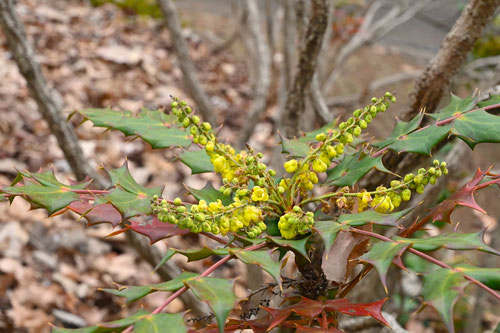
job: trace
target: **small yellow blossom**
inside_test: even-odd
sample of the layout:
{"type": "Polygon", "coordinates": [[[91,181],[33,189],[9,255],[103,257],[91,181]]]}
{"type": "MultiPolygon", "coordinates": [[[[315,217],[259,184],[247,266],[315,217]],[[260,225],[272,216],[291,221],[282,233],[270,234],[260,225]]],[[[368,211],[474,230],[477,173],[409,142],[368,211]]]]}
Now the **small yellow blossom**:
{"type": "Polygon", "coordinates": [[[267,201],[269,198],[269,196],[267,192],[267,189],[259,187],[260,186],[255,186],[253,189],[252,195],[251,197],[252,201],[267,201]]]}

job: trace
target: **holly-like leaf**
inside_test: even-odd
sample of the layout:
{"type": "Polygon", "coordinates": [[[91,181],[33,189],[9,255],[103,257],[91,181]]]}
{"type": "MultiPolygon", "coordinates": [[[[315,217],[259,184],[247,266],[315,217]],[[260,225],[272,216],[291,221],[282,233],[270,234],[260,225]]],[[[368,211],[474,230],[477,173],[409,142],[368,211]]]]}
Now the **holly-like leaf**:
{"type": "Polygon", "coordinates": [[[181,314],[159,313],[157,314],[152,314],[135,323],[134,328],[134,333],[154,333],[152,332],[187,333],[187,328],[184,322],[183,315],[181,314]]]}
{"type": "Polygon", "coordinates": [[[452,270],[443,268],[444,269],[439,269],[424,276],[424,280],[421,293],[426,304],[433,306],[438,312],[451,333],[454,333],[453,315],[453,306],[462,292],[467,282],[461,274],[452,270]]]}
{"type": "Polygon", "coordinates": [[[398,261],[398,262],[402,263],[400,258],[403,253],[410,244],[406,244],[397,242],[379,242],[374,244],[370,250],[362,256],[357,259],[372,265],[376,268],[386,292],[388,293],[386,277],[389,267],[393,261],[396,256],[398,261]]]}
{"type": "Polygon", "coordinates": [[[481,268],[470,265],[465,264],[461,264],[454,267],[454,268],[467,275],[481,282],[487,286],[495,290],[500,290],[500,268],[481,268]]]}
{"type": "Polygon", "coordinates": [[[383,324],[390,327],[389,323],[385,320],[382,314],[382,305],[386,302],[388,298],[386,298],[375,302],[367,303],[350,303],[347,299],[343,299],[327,300],[325,308],[328,311],[338,311],[344,314],[355,316],[369,316],[383,324]]]}
{"type": "Polygon", "coordinates": [[[231,250],[231,253],[239,259],[246,264],[254,264],[259,266],[273,277],[280,287],[281,289],[281,283],[282,283],[280,274],[281,268],[280,263],[273,260],[268,251],[255,251],[235,250],[231,250]]]}
{"type": "Polygon", "coordinates": [[[493,105],[498,104],[500,104],[500,94],[491,94],[489,99],[484,101],[480,102],[477,103],[478,107],[482,108],[493,105]]]}
{"type": "Polygon", "coordinates": [[[386,173],[392,173],[382,164],[382,155],[374,158],[370,156],[366,156],[360,160],[358,160],[357,155],[347,155],[341,163],[331,169],[327,170],[327,176],[325,183],[337,186],[353,186],[360,179],[364,176],[373,168],[386,173]]]}
{"type": "Polygon", "coordinates": [[[85,119],[93,122],[94,126],[107,128],[117,130],[123,132],[126,136],[137,135],[150,144],[154,149],[163,148],[167,148],[176,146],[187,147],[192,143],[188,135],[185,131],[178,128],[174,117],[166,114],[159,110],[156,111],[144,109],[135,117],[130,111],[121,112],[108,109],[86,109],[78,111],[85,119]]]}
{"type": "Polygon", "coordinates": [[[479,143],[483,143],[487,142],[492,143],[496,143],[500,142],[500,116],[495,116],[483,110],[476,111],[463,114],[456,119],[453,124],[452,134],[456,135],[471,147],[471,149],[474,149],[475,145],[479,143]]]}
{"type": "Polygon", "coordinates": [[[385,140],[372,144],[374,146],[378,148],[383,148],[395,142],[404,136],[417,129],[421,122],[423,118],[424,114],[420,113],[419,115],[408,122],[403,122],[398,119],[393,131],[385,140]]]}
{"type": "Polygon", "coordinates": [[[158,241],[167,238],[179,235],[186,235],[191,231],[188,229],[181,229],[178,225],[162,222],[157,219],[156,216],[148,215],[143,215],[135,218],[127,222],[126,227],[128,229],[146,236],[150,239],[150,244],[153,244],[158,241]]]}
{"type": "Polygon", "coordinates": [[[407,244],[411,244],[412,248],[421,251],[434,251],[443,247],[452,250],[477,250],[497,255],[500,255],[500,251],[493,249],[484,242],[484,236],[485,230],[475,233],[458,233],[454,232],[425,238],[404,238],[395,236],[393,239],[399,242],[407,244]]]}
{"type": "Polygon", "coordinates": [[[309,151],[310,147],[308,143],[300,141],[299,139],[287,139],[280,135],[281,139],[282,151],[283,154],[289,154],[287,155],[293,158],[298,157],[302,158],[306,156],[309,151]]]}
{"type": "Polygon", "coordinates": [[[229,249],[227,248],[210,248],[206,246],[205,246],[201,249],[176,250],[175,249],[176,253],[177,253],[181,254],[188,258],[188,262],[196,261],[204,259],[209,257],[213,255],[224,256],[229,254],[229,249]]]}
{"type": "Polygon", "coordinates": [[[207,182],[204,188],[199,190],[186,186],[189,192],[199,201],[204,199],[207,203],[216,202],[219,198],[224,206],[228,205],[232,203],[232,200],[230,196],[226,196],[222,193],[213,187],[212,182],[207,182]]]}
{"type": "Polygon", "coordinates": [[[451,223],[450,216],[457,205],[464,206],[474,209],[483,213],[487,213],[476,203],[474,196],[475,191],[486,186],[496,184],[500,184],[500,175],[491,174],[487,171],[483,173],[479,168],[474,177],[462,187],[444,201],[432,209],[426,218],[430,220],[430,222],[438,221],[442,221],[447,223],[451,223]],[[491,176],[491,180],[486,183],[480,183],[487,175],[491,176]]]}
{"type": "Polygon", "coordinates": [[[336,238],[339,231],[348,229],[348,226],[341,224],[336,221],[332,220],[324,220],[320,221],[315,221],[313,228],[319,234],[323,241],[325,246],[325,253],[329,253],[331,248],[334,243],[336,238]]]}
{"type": "Polygon", "coordinates": [[[308,258],[306,247],[307,241],[308,241],[310,236],[297,240],[288,240],[283,238],[267,237],[269,240],[281,247],[283,247],[291,250],[302,255],[304,258],[308,258]]]}
{"type": "Polygon", "coordinates": [[[440,126],[432,125],[402,136],[389,146],[389,149],[398,152],[410,152],[428,155],[430,155],[432,148],[444,139],[448,135],[451,128],[451,124],[446,124],[448,125],[440,126]]]}
{"type": "Polygon", "coordinates": [[[170,248],[168,248],[165,254],[158,264],[154,267],[153,272],[155,272],[163,265],[169,260],[170,260],[173,255],[177,253],[176,251],[170,248]]]}
{"type": "Polygon", "coordinates": [[[359,213],[351,214],[343,214],[338,218],[338,222],[345,225],[354,226],[360,226],[364,225],[368,223],[372,223],[377,225],[397,227],[398,225],[397,221],[402,218],[410,212],[414,208],[409,208],[407,209],[387,214],[377,212],[373,210],[367,210],[363,212],[359,213]]]}
{"type": "Polygon", "coordinates": [[[138,286],[131,286],[123,287],[117,290],[115,289],[99,289],[105,292],[113,295],[126,298],[128,304],[138,300],[154,292],[159,291],[176,291],[184,286],[184,282],[197,277],[199,274],[188,272],[184,272],[180,274],[180,275],[173,279],[162,283],[150,285],[138,286]]]}
{"type": "Polygon", "coordinates": [[[0,193],[12,196],[18,196],[22,197],[32,205],[32,208],[45,208],[50,215],[66,207],[71,203],[80,199],[80,196],[71,190],[80,190],[88,185],[89,181],[76,185],[67,185],[58,181],[52,171],[41,173],[21,173],[20,171],[11,186],[2,187],[0,193]]]}
{"type": "Polygon", "coordinates": [[[126,162],[119,168],[106,170],[110,178],[113,185],[118,186],[131,193],[136,195],[140,197],[152,197],[156,195],[160,196],[162,192],[162,187],[148,188],[142,186],[137,183],[133,178],[129,170],[127,162],[126,162]]]}
{"type": "Polygon", "coordinates": [[[72,202],[67,208],[79,215],[83,218],[87,220],[87,225],[90,226],[96,225],[102,223],[110,223],[115,227],[122,222],[122,218],[121,214],[113,205],[109,204],[101,204],[96,206],[92,204],[87,201],[82,200],[72,202]]]}
{"type": "Polygon", "coordinates": [[[204,150],[197,150],[195,151],[183,151],[178,157],[183,163],[191,169],[192,174],[197,174],[202,173],[213,172],[214,168],[211,162],[209,157],[204,150]]]}
{"type": "Polygon", "coordinates": [[[234,308],[237,298],[234,292],[234,281],[232,280],[206,277],[200,277],[198,278],[189,280],[185,283],[190,287],[194,294],[198,299],[207,303],[213,311],[219,328],[219,332],[223,333],[226,319],[230,311],[234,308]]]}
{"type": "Polygon", "coordinates": [[[54,327],[52,330],[53,333],[99,333],[116,332],[120,332],[126,328],[143,319],[147,317],[150,314],[144,310],[140,310],[132,316],[126,318],[110,322],[100,324],[90,327],[85,328],[73,329],[60,328],[54,327]]]}
{"type": "Polygon", "coordinates": [[[451,99],[449,104],[438,112],[429,114],[427,115],[437,121],[449,118],[461,113],[472,110],[476,104],[477,98],[475,97],[471,97],[462,99],[454,94],[451,94],[451,99]]]}

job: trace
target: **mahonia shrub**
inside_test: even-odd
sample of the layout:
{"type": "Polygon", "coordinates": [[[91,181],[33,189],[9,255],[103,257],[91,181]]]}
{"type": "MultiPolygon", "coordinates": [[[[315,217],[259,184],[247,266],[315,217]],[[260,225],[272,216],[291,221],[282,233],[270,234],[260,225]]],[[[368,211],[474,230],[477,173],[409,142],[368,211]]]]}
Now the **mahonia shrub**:
{"type": "Polygon", "coordinates": [[[447,162],[433,159],[425,166],[403,175],[394,174],[383,165],[382,157],[385,152],[431,154],[432,149],[453,135],[466,142],[473,149],[477,143],[500,142],[500,118],[487,111],[500,107],[498,95],[479,103],[475,97],[463,99],[453,96],[449,105],[430,117],[429,125],[422,125],[423,113],[408,122],[398,121],[392,133],[384,141],[369,143],[362,133],[376,117],[397,100],[389,91],[382,98],[373,97],[370,104],[353,112],[351,117],[341,122],[335,121],[315,131],[293,139],[282,138],[283,153],[288,156],[283,173],[275,171],[263,162],[263,154],[249,147],[239,152],[229,144],[221,142],[211,124],[202,121],[184,101],[173,98],[170,111],[143,109],[138,115],[106,109],[84,109],[76,112],[97,126],[122,131],[125,135],[140,137],[156,149],[176,147],[183,148],[177,158],[189,167],[193,174],[214,172],[221,176],[221,186],[217,190],[210,182],[202,189],[186,188],[197,202],[186,202],[179,198],[162,198],[162,188],[145,188],[133,179],[126,164],[119,168],[107,170],[112,184],[109,189],[92,189],[89,182],[62,184],[51,171],[36,173],[21,170],[11,185],[2,188],[1,194],[10,200],[18,196],[54,215],[70,210],[88,221],[88,225],[107,223],[122,228],[113,233],[136,232],[147,236],[152,242],[194,233],[213,240],[221,246],[196,249],[168,249],[159,267],[176,254],[186,256],[190,262],[216,255],[224,257],[201,273],[184,272],[173,280],[153,285],[103,290],[132,302],[154,292],[170,292],[164,303],[152,312],[142,310],[128,318],[81,329],[54,328],[54,332],[113,332],[117,331],[228,332],[249,328],[256,332],[266,332],[276,327],[294,328],[299,332],[341,332],[338,326],[340,315],[369,316],[385,325],[389,325],[382,313],[382,307],[387,298],[368,303],[352,303],[345,297],[373,267],[378,273],[383,287],[387,291],[386,275],[392,263],[406,270],[401,257],[407,253],[422,258],[431,264],[423,275],[420,304],[434,306],[450,331],[454,331],[452,310],[464,287],[472,282],[500,300],[500,269],[475,267],[465,262],[451,265],[427,253],[438,250],[476,250],[499,256],[499,251],[488,246],[483,240],[484,230],[477,233],[463,233],[458,230],[433,236],[417,237],[425,225],[439,221],[451,223],[450,215],[456,206],[466,206],[484,213],[473,197],[476,190],[500,184],[500,175],[478,170],[472,179],[425,215],[408,225],[399,223],[412,209],[406,202],[448,174],[447,162]],[[261,307],[246,311],[238,308],[246,300],[235,297],[233,280],[207,277],[231,258],[258,265],[276,281],[248,294],[249,298],[267,290],[272,297],[280,295],[279,307],[269,307],[270,299],[261,300],[261,307]],[[184,313],[173,314],[161,313],[166,306],[189,288],[199,300],[207,303],[213,312],[200,320],[184,321],[184,313]],[[356,255],[336,245],[341,233],[367,237],[371,243],[356,255]],[[344,258],[345,272],[341,282],[328,280],[332,276],[320,270],[333,259],[344,258]],[[362,189],[363,178],[373,172],[386,172],[394,179],[373,189],[362,189]],[[287,251],[292,251],[301,276],[297,278],[282,276],[287,251]],[[361,272],[353,278],[352,263],[362,264],[361,272]],[[386,236],[388,228],[394,228],[393,236],[386,236]]]}

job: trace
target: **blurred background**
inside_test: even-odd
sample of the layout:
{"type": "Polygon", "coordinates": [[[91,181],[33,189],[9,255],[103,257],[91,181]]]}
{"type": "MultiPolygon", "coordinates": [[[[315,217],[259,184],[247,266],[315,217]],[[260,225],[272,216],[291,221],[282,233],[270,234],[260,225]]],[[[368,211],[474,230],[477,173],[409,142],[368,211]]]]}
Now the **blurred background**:
{"type": "MultiPolygon", "coordinates": [[[[18,0],[15,7],[55,101],[66,116],[76,109],[106,107],[137,112],[142,107],[155,109],[170,105],[171,95],[187,100],[197,111],[197,103],[183,80],[185,73],[169,25],[160,6],[152,0],[18,0]]],[[[105,239],[112,230],[108,225],[85,229],[85,224],[69,214],[48,218],[42,210],[29,211],[27,202],[17,199],[11,205],[0,201],[0,332],[50,332],[48,322],[67,327],[78,327],[120,318],[142,306],[152,310],[163,301],[164,295],[156,293],[126,308],[123,300],[101,292],[97,288],[113,288],[114,284],[133,285],[157,283],[161,280],[122,235],[105,239]]],[[[208,111],[217,124],[223,124],[219,134],[228,142],[239,146],[246,141],[255,149],[266,153],[266,162],[278,166],[282,162],[276,152],[280,141],[276,133],[283,119],[287,92],[291,83],[308,8],[308,0],[255,0],[256,8],[248,7],[243,1],[217,0],[178,0],[176,14],[202,89],[208,100],[208,111]]],[[[468,1],[454,0],[387,1],[383,0],[337,0],[330,3],[328,24],[319,58],[315,79],[323,104],[308,95],[300,126],[305,131],[314,129],[367,103],[372,96],[380,96],[386,91],[394,91],[399,101],[369,127],[370,136],[381,139],[393,129],[396,116],[407,108],[414,83],[438,51],[444,38],[458,19],[468,1]]],[[[74,178],[71,168],[38,109],[0,29],[0,185],[10,184],[18,170],[53,169],[60,180],[74,178]]],[[[213,175],[190,175],[189,168],[175,160],[175,152],[162,150],[153,151],[147,143],[126,138],[121,133],[104,131],[84,122],[76,130],[84,155],[92,167],[118,167],[128,160],[132,175],[141,184],[147,186],[166,185],[164,196],[171,198],[185,194],[184,185],[201,189],[207,181],[219,182],[213,175]]],[[[451,91],[461,97],[497,89],[500,82],[500,16],[496,13],[451,84],[451,91]]],[[[388,309],[409,332],[447,332],[434,310],[427,308],[416,314],[420,301],[413,296],[420,285],[419,278],[394,271],[394,294],[388,309]]],[[[466,291],[469,297],[455,306],[458,332],[492,332],[500,320],[499,305],[472,287],[466,291]]],[[[497,145],[484,144],[461,157],[450,181],[425,203],[427,207],[446,197],[479,167],[499,170],[500,152],[497,145]]],[[[458,209],[453,216],[465,226],[464,233],[488,228],[485,240],[500,239],[497,226],[500,211],[498,191],[487,189],[478,195],[478,202],[491,216],[458,209]]],[[[268,278],[237,263],[230,263],[217,276],[238,277],[237,293],[241,298],[268,278]]],[[[375,285],[366,284],[354,297],[365,302],[385,296],[374,274],[375,285]]],[[[449,255],[463,256],[489,267],[498,267],[498,263],[480,255],[457,252],[449,255]]],[[[197,247],[198,239],[194,236],[180,240],[169,240],[169,247],[197,247]]],[[[409,267],[417,272],[426,264],[414,258],[407,258],[409,267]]],[[[172,259],[180,268],[203,269],[187,263],[182,257],[172,259]]],[[[181,311],[184,305],[177,299],[167,310],[181,311]]],[[[161,242],[154,246],[163,252],[167,246],[161,242]]],[[[209,265],[217,258],[207,258],[201,265],[209,265]]],[[[74,118],[70,121],[77,127],[80,119],[74,118]]],[[[452,262],[463,258],[446,258],[452,262]]]]}

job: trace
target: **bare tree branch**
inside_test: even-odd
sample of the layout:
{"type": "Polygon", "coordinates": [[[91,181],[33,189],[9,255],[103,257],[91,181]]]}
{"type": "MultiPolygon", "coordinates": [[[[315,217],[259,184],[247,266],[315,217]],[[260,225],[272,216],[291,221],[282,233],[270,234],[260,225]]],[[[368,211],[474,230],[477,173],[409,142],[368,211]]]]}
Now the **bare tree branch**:
{"type": "MultiPolygon", "coordinates": [[[[52,133],[56,136],[58,143],[77,178],[82,179],[88,176],[92,178],[97,186],[105,189],[110,183],[94,171],[84,156],[73,128],[66,120],[60,108],[49,90],[46,80],[37,61],[33,50],[27,41],[23,25],[15,11],[13,0],[1,0],[0,5],[0,24],[6,37],[8,45],[21,73],[27,81],[31,96],[35,99],[39,109],[50,128],[52,133]]],[[[144,237],[132,232],[127,232],[128,240],[141,256],[149,263],[154,266],[163,258],[156,248],[151,248],[144,237]]],[[[201,313],[206,312],[207,308],[192,295],[184,293],[181,297],[187,308],[192,309],[196,312],[201,313]]],[[[162,279],[169,280],[175,277],[177,268],[170,264],[160,268],[158,272],[162,279]]]]}
{"type": "Polygon", "coordinates": [[[253,49],[255,50],[256,75],[254,85],[254,93],[252,105],[246,117],[238,145],[239,147],[243,147],[252,134],[258,122],[260,115],[266,110],[268,93],[270,85],[270,78],[271,57],[267,42],[264,37],[264,33],[261,28],[261,23],[259,19],[259,11],[256,0],[247,0],[242,2],[243,9],[246,15],[246,24],[253,49]]]}
{"type": "Polygon", "coordinates": [[[493,16],[500,4],[500,0],[471,0],[462,12],[459,18],[445,38],[437,54],[431,61],[425,71],[415,84],[415,90],[411,95],[411,104],[409,109],[401,115],[401,119],[406,120],[410,119],[424,108],[427,113],[435,111],[443,95],[448,92],[451,79],[458,71],[463,64],[468,54],[476,41],[481,35],[484,28],[493,16]]]}
{"type": "Polygon", "coordinates": [[[328,7],[325,0],[312,0],[310,18],[307,25],[306,34],[300,44],[300,50],[297,68],[291,88],[288,93],[285,108],[285,113],[283,119],[283,123],[285,132],[288,137],[292,137],[298,133],[299,125],[299,118],[305,107],[305,98],[308,87],[313,77],[317,64],[317,59],[322,43],[323,36],[326,29],[328,18],[328,7]]]}
{"type": "Polygon", "coordinates": [[[340,76],[344,68],[344,65],[349,56],[364,46],[382,38],[395,28],[409,20],[430,3],[436,0],[424,0],[418,1],[398,0],[396,4],[392,1],[380,0],[372,2],[365,15],[363,22],[358,31],[340,51],[335,57],[332,68],[329,73],[322,86],[322,91],[326,93],[330,92],[334,84],[340,76]],[[377,14],[385,5],[391,6],[380,19],[375,19],[377,14]]]}
{"type": "Polygon", "coordinates": [[[172,39],[173,49],[177,56],[177,58],[188,92],[195,102],[198,107],[199,112],[205,120],[215,125],[216,121],[212,106],[199,81],[196,73],[196,69],[194,65],[182,33],[181,25],[177,13],[176,8],[172,0],[158,0],[160,7],[165,18],[166,23],[172,39]]]}
{"type": "Polygon", "coordinates": [[[2,0],[0,3],[0,24],[6,37],[7,43],[13,58],[26,81],[31,95],[36,102],[39,110],[48,124],[51,131],[55,136],[62,151],[71,168],[74,172],[76,177],[81,180],[88,176],[92,177],[97,185],[103,187],[107,186],[108,182],[95,171],[90,165],[84,155],[74,131],[70,124],[66,120],[59,106],[56,102],[42,73],[40,65],[35,59],[34,52],[27,41],[24,28],[15,11],[13,0],[2,0]]]}

